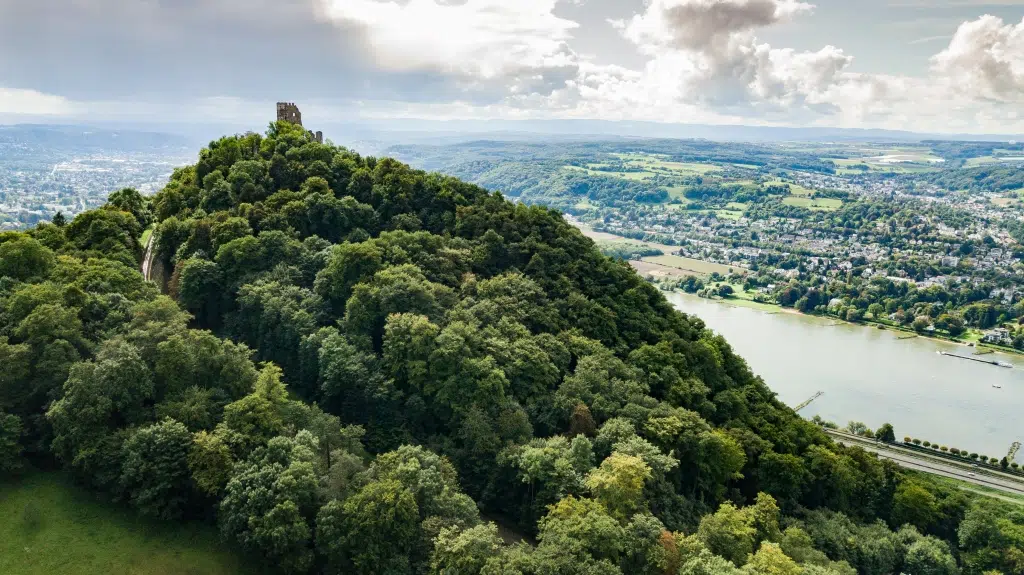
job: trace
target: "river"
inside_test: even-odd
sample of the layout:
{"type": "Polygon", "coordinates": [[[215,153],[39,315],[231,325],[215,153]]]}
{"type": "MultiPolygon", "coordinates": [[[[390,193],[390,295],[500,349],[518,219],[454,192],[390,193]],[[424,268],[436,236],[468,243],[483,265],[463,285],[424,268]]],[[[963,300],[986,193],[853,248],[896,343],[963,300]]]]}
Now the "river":
{"type": "Polygon", "coordinates": [[[724,336],[735,350],[784,402],[794,407],[820,390],[826,393],[800,412],[804,417],[820,416],[844,426],[850,419],[863,422],[873,429],[888,421],[894,425],[898,439],[909,436],[1000,458],[1006,455],[1012,441],[1024,441],[1024,357],[992,354],[982,357],[1022,366],[1010,369],[939,355],[940,351],[972,356],[974,348],[921,338],[898,340],[907,334],[848,324],[835,325],[835,320],[789,313],[768,313],[677,293],[666,293],[666,298],[682,311],[700,317],[710,329],[724,336]]]}

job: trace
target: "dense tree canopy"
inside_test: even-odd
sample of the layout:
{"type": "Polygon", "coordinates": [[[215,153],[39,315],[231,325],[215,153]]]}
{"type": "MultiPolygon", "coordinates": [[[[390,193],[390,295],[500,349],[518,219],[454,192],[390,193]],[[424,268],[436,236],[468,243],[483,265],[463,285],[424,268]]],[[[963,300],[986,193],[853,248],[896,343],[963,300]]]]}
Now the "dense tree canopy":
{"type": "Polygon", "coordinates": [[[282,122],[266,133],[222,138],[203,150],[196,165],[177,170],[164,190],[151,199],[123,189],[103,209],[81,214],[62,228],[46,224],[26,234],[0,234],[0,473],[12,473],[23,457],[61,463],[81,481],[154,517],[216,519],[226,539],[290,573],[693,574],[917,574],[1021,570],[1021,518],[904,474],[861,450],[840,447],[782,403],[733,351],[696,318],[681,314],[625,263],[603,256],[594,244],[550,209],[513,203],[473,185],[313,141],[306,132],[282,122]],[[153,220],[155,257],[167,276],[147,283],[137,271],[141,229],[153,220]],[[495,520],[523,540],[512,545],[499,535],[495,520]]]}

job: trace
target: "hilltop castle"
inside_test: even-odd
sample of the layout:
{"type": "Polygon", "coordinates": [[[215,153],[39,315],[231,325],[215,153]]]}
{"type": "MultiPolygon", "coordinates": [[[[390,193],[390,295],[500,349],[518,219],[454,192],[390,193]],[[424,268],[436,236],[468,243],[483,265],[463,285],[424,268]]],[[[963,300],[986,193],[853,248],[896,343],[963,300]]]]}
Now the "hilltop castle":
{"type": "MultiPolygon", "coordinates": [[[[301,113],[295,103],[288,102],[277,102],[277,122],[288,122],[302,127],[301,113]]],[[[319,143],[323,143],[323,135],[321,131],[313,132],[309,130],[309,134],[319,143]]]]}

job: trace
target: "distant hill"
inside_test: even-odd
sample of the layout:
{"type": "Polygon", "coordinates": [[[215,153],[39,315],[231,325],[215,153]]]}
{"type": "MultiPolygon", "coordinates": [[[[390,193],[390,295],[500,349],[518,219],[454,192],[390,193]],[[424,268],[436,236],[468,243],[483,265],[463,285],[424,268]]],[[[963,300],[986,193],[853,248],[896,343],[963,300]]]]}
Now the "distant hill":
{"type": "Polygon", "coordinates": [[[166,149],[190,149],[191,139],[179,134],[132,130],[116,130],[80,125],[62,125],[20,124],[18,125],[0,125],[0,144],[17,144],[31,146],[42,146],[53,150],[90,148],[119,151],[166,149]]]}
{"type": "MultiPolygon", "coordinates": [[[[388,119],[355,122],[346,125],[326,126],[325,133],[332,137],[345,133],[375,131],[381,134],[400,131],[406,135],[413,133],[454,136],[461,134],[477,139],[487,133],[487,139],[515,140],[534,139],[538,136],[556,137],[575,136],[705,139],[716,141],[777,142],[788,141],[884,141],[915,142],[928,140],[979,141],[997,141],[1024,140],[1024,135],[931,134],[906,131],[877,129],[811,128],[729,125],[687,124],[627,121],[583,120],[458,120],[444,121],[413,119],[388,119]]],[[[407,136],[402,141],[413,144],[407,136]]]]}
{"type": "MultiPolygon", "coordinates": [[[[825,127],[803,128],[763,126],[664,123],[654,122],[556,119],[552,120],[436,120],[405,118],[363,119],[347,122],[322,121],[310,116],[306,122],[322,131],[333,142],[370,154],[378,154],[396,144],[454,144],[483,139],[499,141],[565,141],[607,140],[616,138],[699,139],[718,141],[763,143],[793,141],[836,142],[864,141],[881,142],[920,142],[929,140],[994,142],[1024,141],[1024,135],[918,133],[898,130],[833,128],[825,127]]],[[[125,137],[128,132],[141,137],[174,136],[192,147],[203,145],[225,133],[244,133],[252,126],[226,123],[102,122],[90,130],[125,137]]],[[[69,135],[85,127],[80,125],[48,125],[40,123],[0,127],[0,134],[9,129],[40,131],[47,136],[58,134],[69,135]]]]}

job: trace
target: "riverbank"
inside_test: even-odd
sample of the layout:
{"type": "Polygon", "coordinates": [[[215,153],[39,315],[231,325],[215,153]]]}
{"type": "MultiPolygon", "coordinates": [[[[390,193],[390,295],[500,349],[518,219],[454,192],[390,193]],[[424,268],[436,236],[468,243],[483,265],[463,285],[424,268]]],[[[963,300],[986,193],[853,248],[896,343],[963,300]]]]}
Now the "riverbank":
{"type": "MultiPolygon", "coordinates": [[[[956,338],[938,333],[921,333],[910,328],[887,321],[882,321],[871,319],[865,319],[857,322],[849,321],[832,315],[810,314],[804,313],[790,307],[784,307],[776,303],[759,302],[754,300],[754,292],[744,291],[741,285],[735,284],[730,284],[734,291],[733,296],[727,297],[702,298],[716,303],[755,310],[767,313],[782,313],[798,315],[807,317],[832,320],[838,324],[844,324],[854,326],[879,328],[907,334],[918,338],[963,346],[972,349],[985,349],[987,353],[998,352],[1010,355],[1024,357],[1024,352],[1013,348],[985,343],[981,342],[982,332],[972,328],[968,329],[964,334],[956,338]]],[[[677,293],[686,293],[676,289],[668,290],[677,293]]]]}
{"type": "MultiPolygon", "coordinates": [[[[824,394],[800,412],[805,417],[821,416],[824,420],[839,422],[859,421],[874,429],[887,422],[895,426],[897,436],[922,437],[980,454],[999,455],[1006,453],[1013,441],[1024,440],[1020,433],[1019,414],[1024,408],[1024,369],[1001,369],[976,362],[941,357],[937,351],[968,355],[972,352],[944,340],[919,337],[895,330],[870,328],[774,307],[753,309],[737,300],[705,299],[691,294],[666,292],[665,296],[677,309],[700,319],[708,329],[726,338],[732,347],[787,405],[796,406],[823,390],[824,394]]],[[[983,357],[1021,365],[1017,358],[1000,354],[983,357]]]]}

